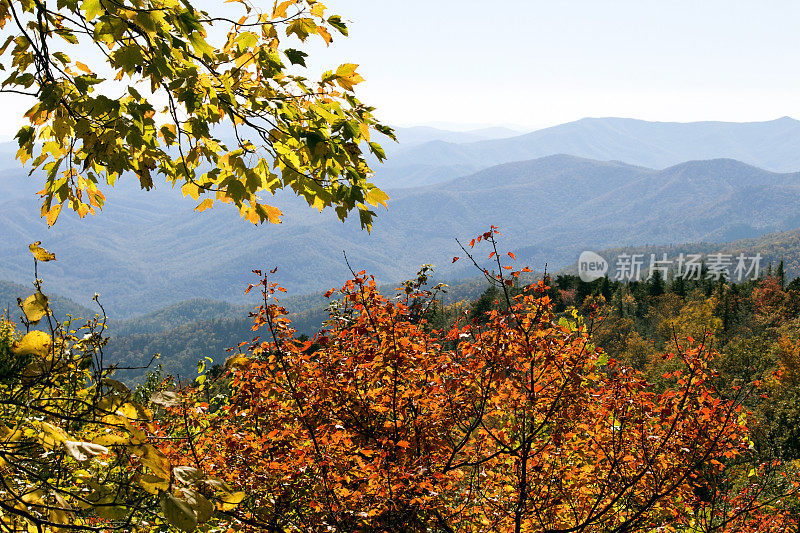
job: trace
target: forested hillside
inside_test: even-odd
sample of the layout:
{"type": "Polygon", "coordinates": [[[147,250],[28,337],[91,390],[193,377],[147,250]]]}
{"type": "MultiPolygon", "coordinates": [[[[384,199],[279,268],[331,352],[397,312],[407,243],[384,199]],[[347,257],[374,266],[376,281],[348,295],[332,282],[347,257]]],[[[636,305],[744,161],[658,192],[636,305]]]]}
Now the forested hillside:
{"type": "MultiPolygon", "coordinates": [[[[33,289],[33,287],[0,280],[0,314],[6,314],[3,312],[8,311],[8,318],[16,322],[21,313],[18,307],[17,300],[26,298],[33,289]]],[[[68,315],[73,317],[85,319],[90,318],[100,311],[99,307],[93,310],[86,306],[77,303],[67,298],[54,294],[52,295],[49,304],[55,318],[59,320],[64,320],[68,315]]]]}
{"type": "MultiPolygon", "coordinates": [[[[250,326],[249,313],[258,302],[248,305],[234,305],[221,301],[192,299],[162,308],[150,313],[121,320],[109,319],[109,334],[114,340],[106,350],[110,361],[128,366],[138,366],[146,363],[156,353],[162,354],[156,364],[162,364],[166,372],[186,376],[193,372],[198,361],[208,356],[218,363],[224,359],[227,348],[234,346],[249,334],[250,326]]],[[[782,262],[786,283],[800,276],[800,230],[723,243],[688,243],[680,245],[624,247],[597,251],[609,262],[611,278],[618,257],[622,254],[641,256],[641,279],[648,277],[651,253],[660,261],[665,253],[673,262],[680,254],[700,254],[704,257],[718,253],[752,257],[761,253],[760,276],[765,276],[770,268],[775,271],[782,262]]],[[[286,296],[279,298],[298,332],[311,337],[320,330],[327,314],[328,299],[318,292],[300,296],[286,296]]],[[[487,286],[484,277],[474,277],[467,280],[451,280],[434,272],[428,282],[432,285],[442,282],[448,284],[447,291],[439,294],[438,301],[444,305],[476,301],[487,286]]],[[[62,306],[75,316],[84,317],[93,316],[94,312],[60,298],[53,298],[53,305],[57,315],[62,306]]],[[[30,292],[22,286],[7,283],[0,286],[9,288],[6,298],[14,312],[16,299],[30,292]]],[[[519,261],[526,262],[530,259],[528,248],[524,247],[513,252],[519,261]]],[[[146,371],[142,369],[124,373],[126,379],[140,379],[146,371]]],[[[576,266],[550,271],[559,274],[576,274],[576,266]]],[[[400,285],[400,281],[380,287],[389,294],[400,285]]],[[[277,272],[274,279],[281,279],[277,272]]]]}
{"type": "MultiPolygon", "coordinates": [[[[744,239],[723,243],[701,242],[672,245],[648,245],[622,247],[596,251],[609,262],[610,271],[612,272],[621,255],[637,255],[641,260],[643,277],[647,277],[653,254],[657,262],[666,256],[668,261],[674,262],[680,254],[700,254],[705,262],[711,254],[724,254],[732,258],[731,272],[735,266],[733,259],[742,254],[749,259],[760,255],[760,270],[763,275],[772,264],[773,269],[783,262],[786,279],[791,280],[800,276],[800,229],[786,232],[771,233],[755,238],[744,239]]],[[[577,263],[560,270],[564,273],[577,274],[577,263]]],[[[527,250],[523,249],[518,254],[524,258],[527,250]]]]}
{"type": "Polygon", "coordinates": [[[751,383],[759,383],[759,391],[748,398],[746,404],[753,411],[760,425],[756,441],[763,452],[791,460],[800,457],[800,441],[796,426],[799,392],[797,347],[800,328],[800,278],[789,282],[781,268],[773,267],[769,275],[761,280],[735,284],[706,279],[695,281],[677,278],[670,281],[657,277],[637,283],[614,282],[605,278],[586,284],[574,275],[559,275],[553,279],[550,294],[557,308],[565,312],[575,308],[584,316],[593,331],[593,340],[607,353],[647,374],[656,384],[672,367],[663,355],[693,344],[711,345],[721,356],[713,363],[718,370],[721,390],[731,391],[751,383]]]}
{"type": "Polygon", "coordinates": [[[729,160],[693,161],[658,171],[619,163],[594,161],[567,156],[554,156],[536,160],[506,164],[433,186],[389,191],[391,208],[383,213],[367,236],[356,223],[338,224],[334,215],[309,212],[302,201],[279,195],[285,222],[266,233],[257,228],[235,223],[237,214],[217,209],[196,213],[189,204],[179,203],[170,189],[145,192],[120,182],[118,195],[109,195],[107,210],[84,221],[65,213],[59,224],[45,234],[45,222],[38,218],[35,198],[13,199],[1,203],[0,223],[11,230],[0,235],[0,245],[7,251],[0,265],[0,278],[23,281],[28,278],[30,265],[24,243],[48,237],[61,263],[48,281],[67,297],[83,302],[99,291],[112,318],[124,318],[188,299],[200,298],[238,302],[253,268],[278,268],[277,278],[294,295],[327,290],[349,275],[343,251],[354,268],[372,271],[382,284],[403,279],[422,264],[432,263],[446,280],[473,276],[469,270],[449,262],[459,251],[454,238],[480,231],[488,221],[502,227],[510,249],[520,251],[532,268],[555,270],[573,263],[582,250],[627,245],[681,243],[699,241],[722,242],[796,228],[800,223],[795,207],[800,200],[800,179],[797,174],[776,174],[729,160]],[[95,267],[90,277],[82,267],[87,262],[95,267]]]}

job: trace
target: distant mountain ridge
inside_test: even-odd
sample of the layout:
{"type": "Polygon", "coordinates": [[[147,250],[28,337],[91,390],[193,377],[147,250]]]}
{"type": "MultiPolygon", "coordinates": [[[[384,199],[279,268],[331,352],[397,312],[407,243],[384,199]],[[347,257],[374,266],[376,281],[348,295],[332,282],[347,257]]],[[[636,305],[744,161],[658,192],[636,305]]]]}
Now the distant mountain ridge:
{"type": "Polygon", "coordinates": [[[558,154],[564,154],[604,161],[621,161],[629,164],[661,169],[686,161],[728,158],[776,172],[800,171],[800,122],[787,116],[776,120],[744,123],[722,122],[653,122],[624,118],[587,118],[513,137],[466,143],[453,143],[439,139],[394,153],[390,160],[376,169],[376,176],[385,186],[404,187],[446,181],[456,176],[504,163],[527,160],[558,154]]]}
{"type": "MultiPolygon", "coordinates": [[[[35,288],[30,284],[26,285],[0,280],[0,316],[8,312],[8,318],[18,324],[22,313],[17,304],[17,298],[24,299],[35,292],[35,288]]],[[[100,312],[99,307],[93,310],[61,296],[55,293],[51,294],[48,291],[49,300],[49,304],[56,319],[62,321],[68,316],[87,319],[94,317],[96,313],[100,312]]]]}
{"type": "Polygon", "coordinates": [[[171,303],[193,298],[224,300],[246,305],[241,292],[254,279],[250,269],[280,267],[273,279],[297,295],[336,287],[351,276],[341,252],[345,251],[352,266],[375,274],[381,283],[410,278],[422,263],[436,263],[441,276],[451,279],[472,277],[475,272],[450,260],[461,253],[454,239],[466,240],[494,225],[501,227],[503,249],[524,251],[516,255],[538,271],[547,263],[551,271],[573,262],[581,251],[646,243],[661,244],[706,240],[714,242],[800,228],[800,175],[770,172],[728,159],[687,162],[661,170],[561,155],[495,166],[466,177],[424,187],[390,190],[390,211],[380,210],[371,235],[360,230],[356,221],[339,224],[331,213],[318,214],[289,194],[278,196],[275,202],[285,213],[285,223],[279,226],[251,227],[225,206],[197,213],[170,188],[144,193],[127,184],[110,192],[108,206],[101,215],[80,220],[66,212],[54,228],[46,229],[35,198],[6,194],[2,188],[10,182],[0,178],[0,200],[0,278],[24,282],[32,275],[27,243],[40,240],[57,254],[58,261],[42,267],[40,274],[54,291],[86,303],[97,290],[115,320],[152,311],[171,303]]]}

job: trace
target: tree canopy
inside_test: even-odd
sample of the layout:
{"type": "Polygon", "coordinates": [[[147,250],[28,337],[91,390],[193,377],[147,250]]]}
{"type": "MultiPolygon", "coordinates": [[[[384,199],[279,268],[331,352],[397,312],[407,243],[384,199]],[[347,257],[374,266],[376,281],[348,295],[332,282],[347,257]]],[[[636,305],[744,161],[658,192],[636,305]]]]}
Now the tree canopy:
{"type": "Polygon", "coordinates": [[[340,16],[328,14],[325,6],[315,0],[283,0],[264,12],[245,0],[233,0],[241,16],[200,11],[187,0],[4,0],[0,2],[0,28],[11,31],[0,49],[0,68],[8,72],[0,91],[32,95],[37,102],[24,114],[30,123],[17,132],[18,159],[47,174],[42,196],[42,214],[52,226],[64,205],[83,216],[104,206],[103,189],[128,173],[136,176],[143,190],[153,188],[158,175],[198,202],[197,211],[207,209],[217,201],[234,205],[243,217],[254,223],[279,222],[282,212],[263,197],[288,188],[319,210],[331,206],[341,220],[357,209],[362,227],[370,229],[374,213],[369,206],[385,205],[388,196],[369,181],[372,173],[365,157],[368,150],[380,160],[385,157],[381,146],[369,139],[373,128],[393,138],[392,130],[376,121],[372,108],[361,103],[354,94],[354,86],[363,80],[354,64],[344,64],[313,81],[302,76],[307,53],[298,48],[314,37],[328,44],[349,31],[340,16]]]}

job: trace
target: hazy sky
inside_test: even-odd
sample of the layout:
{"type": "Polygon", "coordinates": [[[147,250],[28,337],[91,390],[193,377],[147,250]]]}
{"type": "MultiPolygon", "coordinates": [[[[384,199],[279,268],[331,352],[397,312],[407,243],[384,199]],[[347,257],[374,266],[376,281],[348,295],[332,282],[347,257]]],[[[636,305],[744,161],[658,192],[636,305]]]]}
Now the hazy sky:
{"type": "MultiPolygon", "coordinates": [[[[345,61],[358,62],[367,81],[360,88],[361,99],[377,107],[380,119],[395,124],[447,123],[508,124],[531,128],[550,125],[588,116],[621,116],[655,120],[726,120],[735,121],[766,120],[786,115],[800,117],[800,1],[634,0],[504,0],[324,0],[330,11],[350,20],[351,38],[336,40],[328,50],[313,48],[314,63],[329,66],[345,61]]],[[[0,94],[0,135],[6,136],[18,127],[21,104],[15,98],[0,94]]],[[[220,1],[200,1],[209,12],[221,6],[220,1]]]]}
{"type": "Polygon", "coordinates": [[[483,0],[328,0],[327,5],[352,21],[351,39],[336,43],[337,52],[361,64],[366,81],[361,92],[365,100],[375,103],[385,120],[397,123],[454,122],[509,123],[531,127],[563,122],[587,116],[622,116],[658,120],[764,120],[787,115],[800,117],[800,1],[632,0],[509,0],[492,2],[483,0]]]}

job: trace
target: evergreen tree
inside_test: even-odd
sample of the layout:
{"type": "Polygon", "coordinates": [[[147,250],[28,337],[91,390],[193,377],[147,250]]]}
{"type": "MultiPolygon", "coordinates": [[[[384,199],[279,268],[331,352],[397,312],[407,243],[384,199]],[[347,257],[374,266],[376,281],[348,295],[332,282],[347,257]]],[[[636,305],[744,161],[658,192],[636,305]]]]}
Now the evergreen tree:
{"type": "Polygon", "coordinates": [[[603,296],[606,301],[610,301],[613,294],[611,284],[607,274],[602,278],[598,293],[603,296]]]}
{"type": "Polygon", "coordinates": [[[593,282],[589,283],[583,281],[578,278],[576,285],[576,291],[575,300],[576,306],[580,306],[586,298],[588,296],[592,294],[593,290],[593,282]]]}
{"type": "Polygon", "coordinates": [[[472,305],[471,318],[479,322],[485,322],[487,318],[486,314],[494,308],[496,300],[499,296],[499,289],[493,285],[489,285],[480,297],[472,305]]]}
{"type": "Polygon", "coordinates": [[[665,281],[661,271],[655,270],[647,281],[647,292],[650,297],[655,297],[664,294],[666,287],[665,281]]]}
{"type": "Polygon", "coordinates": [[[670,287],[670,291],[679,296],[685,298],[687,292],[686,285],[686,279],[682,276],[675,276],[672,281],[670,287]]]}
{"type": "Polygon", "coordinates": [[[781,258],[776,271],[776,276],[781,288],[785,287],[786,283],[785,271],[784,266],[784,262],[781,258]]]}

